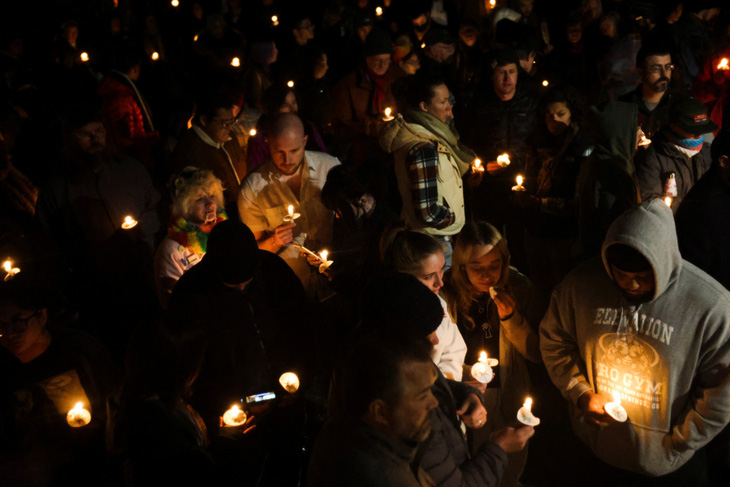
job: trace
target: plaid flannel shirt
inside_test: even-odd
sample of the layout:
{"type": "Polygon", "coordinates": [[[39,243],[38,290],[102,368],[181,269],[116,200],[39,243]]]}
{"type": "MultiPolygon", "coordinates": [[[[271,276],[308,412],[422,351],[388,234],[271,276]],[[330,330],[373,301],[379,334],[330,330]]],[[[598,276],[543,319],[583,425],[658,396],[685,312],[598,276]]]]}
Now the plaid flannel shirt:
{"type": "Polygon", "coordinates": [[[439,158],[439,154],[435,147],[431,144],[422,143],[415,146],[410,150],[406,158],[406,164],[411,192],[412,203],[417,217],[426,226],[440,229],[448,226],[455,221],[455,213],[447,207],[439,204],[439,197],[437,185],[439,158]]]}

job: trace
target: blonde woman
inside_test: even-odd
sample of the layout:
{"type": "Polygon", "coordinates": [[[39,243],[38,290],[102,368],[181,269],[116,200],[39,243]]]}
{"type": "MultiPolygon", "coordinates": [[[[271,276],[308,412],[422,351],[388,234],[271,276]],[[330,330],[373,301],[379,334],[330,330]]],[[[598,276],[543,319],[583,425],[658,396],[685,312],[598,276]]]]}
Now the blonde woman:
{"type": "MultiPolygon", "coordinates": [[[[459,330],[467,345],[466,364],[477,363],[481,351],[486,351],[489,357],[499,358],[499,365],[494,368],[495,376],[486,389],[484,396],[488,420],[486,427],[475,432],[474,449],[494,431],[512,422],[525,397],[531,392],[526,360],[541,363],[538,341],[538,327],[547,306],[528,278],[509,265],[510,256],[505,239],[493,226],[485,222],[466,222],[454,246],[453,264],[447,275],[444,293],[451,316],[457,321],[459,330]]],[[[512,453],[501,486],[517,486],[526,460],[526,449],[521,452],[512,453]]],[[[469,370],[465,370],[464,381],[471,380],[469,370]]]]}
{"type": "Polygon", "coordinates": [[[431,355],[434,362],[446,377],[459,381],[461,380],[466,346],[457,326],[448,313],[446,303],[439,293],[443,285],[445,258],[443,249],[440,243],[430,236],[416,231],[408,230],[401,226],[392,226],[385,231],[381,241],[381,252],[385,267],[389,270],[411,274],[438,296],[444,312],[443,321],[429,339],[434,345],[431,355]]]}
{"type": "Polygon", "coordinates": [[[221,180],[215,177],[211,171],[199,169],[191,166],[185,168],[181,173],[173,176],[169,185],[173,202],[171,219],[167,235],[158,248],[155,256],[154,269],[156,287],[161,306],[165,309],[172,290],[179,279],[190,268],[199,263],[206,251],[208,235],[216,224],[227,219],[223,201],[223,188],[221,180]]]}

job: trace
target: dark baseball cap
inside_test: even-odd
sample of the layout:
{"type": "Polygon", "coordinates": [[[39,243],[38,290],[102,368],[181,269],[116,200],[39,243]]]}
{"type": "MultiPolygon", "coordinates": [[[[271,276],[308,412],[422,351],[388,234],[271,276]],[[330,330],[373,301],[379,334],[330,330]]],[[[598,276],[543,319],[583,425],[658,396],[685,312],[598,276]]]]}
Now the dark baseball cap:
{"type": "Polygon", "coordinates": [[[683,97],[674,104],[670,110],[669,118],[669,122],[675,125],[684,131],[693,135],[700,135],[716,131],[719,127],[710,119],[706,105],[700,101],[690,97],[683,97]]]}

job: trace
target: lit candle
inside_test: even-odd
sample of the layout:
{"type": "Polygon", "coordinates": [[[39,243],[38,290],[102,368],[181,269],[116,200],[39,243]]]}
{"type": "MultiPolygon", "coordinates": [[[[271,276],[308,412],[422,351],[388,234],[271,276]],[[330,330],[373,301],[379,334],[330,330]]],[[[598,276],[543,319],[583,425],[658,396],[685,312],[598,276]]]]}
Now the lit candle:
{"type": "Polygon", "coordinates": [[[123,223],[122,223],[121,227],[126,230],[134,228],[137,224],[138,223],[135,219],[130,216],[126,216],[123,223]]]}
{"type": "Polygon", "coordinates": [[[287,392],[292,393],[296,392],[298,390],[300,383],[298,377],[295,373],[290,372],[286,372],[280,376],[279,381],[281,385],[287,392]]]}
{"type": "Polygon", "coordinates": [[[607,403],[604,407],[606,413],[610,415],[613,419],[619,422],[625,422],[628,416],[626,411],[620,403],[620,397],[619,392],[613,391],[613,402],[607,403]]]}
{"type": "Polygon", "coordinates": [[[231,427],[235,427],[243,425],[247,421],[247,416],[246,412],[240,409],[238,405],[233,405],[230,409],[225,412],[223,416],[223,420],[226,426],[231,427]]]}
{"type": "Polygon", "coordinates": [[[8,259],[3,264],[3,269],[5,270],[6,274],[3,281],[7,281],[11,279],[17,274],[20,272],[20,269],[16,267],[13,267],[12,261],[8,259]]]}
{"type": "Polygon", "coordinates": [[[151,59],[154,61],[158,60],[159,58],[159,53],[157,52],[153,52],[151,55],[151,59]]]}
{"type": "Polygon", "coordinates": [[[717,67],[718,70],[726,70],[730,69],[729,61],[728,58],[722,58],[720,62],[717,67]]]}
{"type": "Polygon", "coordinates": [[[88,62],[89,60],[89,56],[87,52],[82,52],[80,55],[80,60],[83,62],[88,62]]]}
{"type": "Polygon", "coordinates": [[[667,196],[664,198],[664,202],[666,205],[667,206],[671,208],[671,207],[673,200],[671,196],[667,196]]]}
{"type": "Polygon", "coordinates": [[[275,15],[271,17],[271,19],[273,26],[278,26],[279,24],[278,17],[275,15]]]}
{"type": "Polygon", "coordinates": [[[293,80],[289,80],[287,83],[287,85],[289,88],[293,88],[294,86],[294,82],[293,80]]]}
{"type": "Polygon", "coordinates": [[[494,8],[496,5],[496,0],[490,0],[489,2],[490,8],[494,8]]]}
{"type": "Polygon", "coordinates": [[[255,136],[257,132],[255,128],[253,128],[249,131],[249,135],[252,137],[255,136]]]}
{"type": "Polygon", "coordinates": [[[195,43],[196,42],[197,42],[199,37],[199,36],[200,35],[196,34],[193,39],[195,43]]]}
{"type": "Polygon", "coordinates": [[[90,412],[83,408],[83,402],[78,402],[67,414],[67,421],[70,426],[75,427],[81,427],[86,425],[90,423],[91,417],[90,412]]]}
{"type": "Polygon", "coordinates": [[[496,160],[500,167],[504,168],[508,166],[509,166],[510,162],[509,156],[506,152],[497,157],[497,160],[496,160]]]}
{"type": "Polygon", "coordinates": [[[178,7],[179,5],[179,0],[171,0],[171,5],[174,7],[178,7]]]}
{"type": "Polygon", "coordinates": [[[514,191],[526,191],[526,188],[522,185],[523,181],[523,177],[519,174],[516,178],[517,185],[512,187],[513,192],[514,191]]]}
{"type": "Polygon", "coordinates": [[[421,45],[421,49],[425,49],[426,45],[426,44],[424,41],[421,45]]]}
{"type": "Polygon", "coordinates": [[[386,107],[384,111],[383,121],[388,122],[388,121],[392,121],[394,118],[392,115],[392,110],[390,107],[386,107]]]}
{"type": "Polygon", "coordinates": [[[284,222],[291,222],[295,220],[301,216],[299,213],[295,213],[294,210],[294,206],[292,205],[288,205],[288,215],[287,215],[283,218],[284,222]]]}
{"type": "Polygon", "coordinates": [[[498,365],[498,360],[494,359],[488,359],[485,351],[481,351],[478,362],[473,365],[471,369],[471,374],[474,379],[481,383],[487,384],[493,379],[494,373],[491,367],[498,365]]]}
{"type": "Polygon", "coordinates": [[[234,57],[231,61],[231,66],[236,67],[240,67],[240,60],[238,57],[234,57]]]}
{"type": "Polygon", "coordinates": [[[547,87],[549,84],[548,80],[543,80],[542,85],[545,87],[547,87]]]}
{"type": "Polygon", "coordinates": [[[518,421],[525,425],[532,426],[536,426],[540,424],[540,419],[534,416],[531,410],[532,403],[532,399],[529,397],[527,397],[522,407],[518,410],[517,417],[518,421]]]}
{"type": "Polygon", "coordinates": [[[478,159],[475,159],[472,166],[473,170],[474,173],[484,172],[485,169],[480,159],[476,158],[478,159]]]}
{"type": "Polygon", "coordinates": [[[319,255],[319,257],[321,261],[321,263],[319,267],[319,271],[320,273],[324,273],[333,263],[333,261],[327,259],[328,255],[328,251],[326,250],[322,250],[319,255]]]}
{"type": "Polygon", "coordinates": [[[383,9],[380,7],[376,7],[375,12],[376,12],[376,16],[380,17],[383,13],[383,9]]]}
{"type": "Polygon", "coordinates": [[[639,144],[639,146],[647,146],[651,144],[652,143],[651,139],[646,138],[645,134],[642,133],[639,144]]]}

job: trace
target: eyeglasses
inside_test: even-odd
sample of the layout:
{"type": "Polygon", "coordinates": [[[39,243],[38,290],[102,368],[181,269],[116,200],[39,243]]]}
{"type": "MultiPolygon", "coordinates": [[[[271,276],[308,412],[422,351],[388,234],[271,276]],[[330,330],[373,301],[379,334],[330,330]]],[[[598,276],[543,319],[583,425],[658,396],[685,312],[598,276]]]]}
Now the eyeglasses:
{"type": "Polygon", "coordinates": [[[8,332],[17,333],[22,333],[27,330],[29,321],[42,312],[39,310],[27,317],[23,318],[16,318],[9,322],[0,321],[0,336],[5,336],[8,332]]]}
{"type": "Polygon", "coordinates": [[[225,121],[217,119],[212,119],[212,121],[218,123],[222,128],[227,129],[231,128],[235,125],[238,124],[239,120],[235,118],[231,119],[225,121]]]}
{"type": "Polygon", "coordinates": [[[658,65],[652,65],[647,67],[646,70],[651,73],[655,74],[665,72],[663,71],[672,72],[675,68],[676,67],[672,64],[660,65],[656,64],[658,65]]]}

